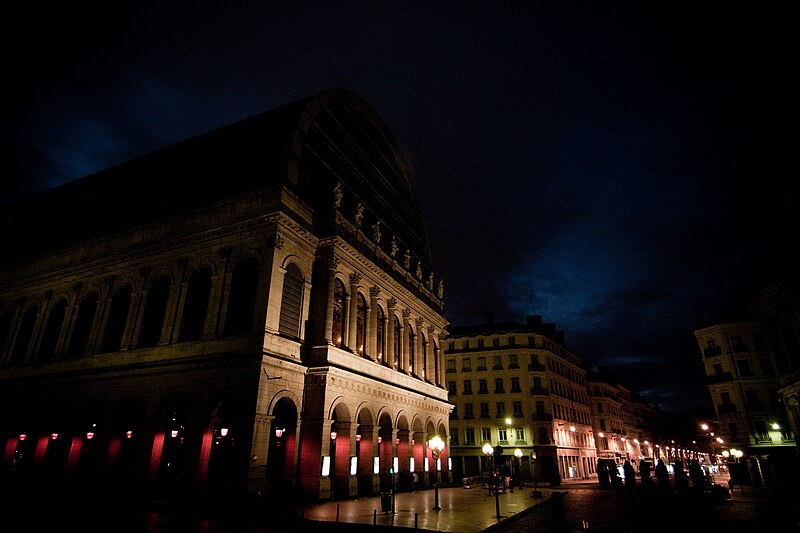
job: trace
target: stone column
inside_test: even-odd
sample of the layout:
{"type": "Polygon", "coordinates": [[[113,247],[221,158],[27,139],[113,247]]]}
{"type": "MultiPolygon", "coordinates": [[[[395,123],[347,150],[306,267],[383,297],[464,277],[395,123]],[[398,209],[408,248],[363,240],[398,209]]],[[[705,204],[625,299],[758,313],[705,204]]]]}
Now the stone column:
{"type": "Polygon", "coordinates": [[[83,282],[77,282],[72,286],[73,292],[72,305],[69,306],[65,317],[66,329],[64,330],[66,333],[63,340],[63,349],[62,354],[66,353],[70,346],[71,340],[81,301],[82,290],[84,285],[83,282]]]}
{"type": "Polygon", "coordinates": [[[395,314],[395,308],[398,301],[394,298],[390,298],[387,303],[386,341],[385,360],[390,368],[397,368],[398,363],[395,359],[394,346],[394,341],[395,335],[400,333],[394,331],[394,326],[395,322],[394,318],[395,314]]]}
{"type": "Polygon", "coordinates": [[[148,290],[146,288],[150,271],[150,267],[145,267],[140,270],[140,283],[141,289],[136,291],[135,290],[134,301],[131,308],[131,315],[133,316],[132,329],[130,332],[130,346],[134,348],[137,347],[139,331],[145,308],[145,303],[147,299],[148,290]]]}
{"type": "Polygon", "coordinates": [[[185,303],[184,295],[186,294],[188,283],[187,269],[188,265],[188,257],[183,257],[178,259],[177,264],[179,274],[173,286],[175,290],[171,290],[165,314],[165,322],[161,332],[164,336],[162,344],[165,344],[177,342],[185,303]]]}
{"type": "Polygon", "coordinates": [[[426,372],[427,366],[425,346],[425,337],[423,334],[424,320],[422,317],[418,317],[415,321],[416,327],[416,334],[414,339],[415,344],[414,349],[416,360],[414,363],[415,374],[425,381],[426,377],[426,372]]]}
{"type": "Polygon", "coordinates": [[[368,352],[372,359],[379,362],[380,360],[379,354],[383,352],[383,347],[378,345],[377,333],[378,329],[378,312],[379,300],[381,289],[376,286],[370,287],[370,303],[368,311],[368,318],[367,322],[368,326],[367,334],[368,352]]]}
{"type": "Polygon", "coordinates": [[[332,251],[330,256],[324,259],[328,272],[328,276],[327,299],[325,309],[325,325],[324,338],[328,344],[334,344],[333,333],[333,317],[335,286],[335,275],[339,260],[332,256],[332,251]]]}
{"type": "Polygon", "coordinates": [[[352,476],[352,484],[351,481],[350,468],[351,444],[355,444],[355,435],[351,435],[351,422],[336,421],[335,428],[337,435],[334,446],[336,451],[335,456],[335,465],[331,465],[334,471],[333,480],[334,495],[345,497],[354,496],[356,487],[356,478],[352,476]]]}
{"type": "MultiPolygon", "coordinates": [[[[52,297],[55,291],[49,290],[44,293],[44,301],[39,315],[43,329],[48,324],[50,312],[53,304],[52,297]]],[[[39,334],[40,335],[35,335],[31,338],[30,347],[34,356],[38,356],[43,335],[39,334]]]]}
{"type": "Polygon", "coordinates": [[[400,345],[401,353],[400,359],[401,363],[400,370],[405,373],[409,373],[410,368],[411,346],[410,348],[411,336],[410,317],[411,313],[410,309],[403,309],[402,315],[403,317],[401,328],[402,328],[401,341],[400,345]]]}
{"type": "MultiPolygon", "coordinates": [[[[254,422],[250,454],[250,463],[247,482],[248,488],[248,493],[255,493],[263,491],[267,488],[267,477],[266,468],[268,460],[269,444],[271,436],[270,431],[275,415],[268,415],[261,413],[257,413],[254,422]]],[[[273,457],[272,460],[278,460],[273,457]]]]}
{"type": "Polygon", "coordinates": [[[219,256],[222,263],[212,276],[212,291],[210,295],[209,304],[211,309],[206,326],[205,333],[205,338],[214,338],[221,335],[224,329],[225,310],[227,306],[227,300],[229,291],[227,290],[230,285],[230,264],[232,253],[232,247],[226,246],[219,249],[219,256]]]}
{"type": "Polygon", "coordinates": [[[349,276],[350,287],[348,319],[347,346],[353,353],[358,353],[357,338],[357,320],[358,288],[361,278],[361,273],[354,273],[349,276]]]}
{"type": "Polygon", "coordinates": [[[379,457],[378,436],[378,426],[367,426],[362,424],[358,429],[360,440],[356,437],[356,445],[358,448],[358,484],[363,493],[377,493],[380,489],[380,475],[374,473],[374,458],[379,457]]]}
{"type": "Polygon", "coordinates": [[[442,341],[441,334],[439,334],[438,339],[434,344],[434,351],[436,374],[436,379],[435,383],[439,386],[443,387],[445,386],[444,371],[444,363],[442,355],[441,344],[442,341]]]}

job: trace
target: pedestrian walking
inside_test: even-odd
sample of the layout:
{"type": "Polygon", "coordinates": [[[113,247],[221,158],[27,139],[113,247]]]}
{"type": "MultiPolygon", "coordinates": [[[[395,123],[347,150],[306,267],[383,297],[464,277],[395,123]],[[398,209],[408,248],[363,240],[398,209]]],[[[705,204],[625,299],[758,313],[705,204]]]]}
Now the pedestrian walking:
{"type": "Polygon", "coordinates": [[[692,459],[689,464],[689,475],[693,486],[698,487],[702,487],[708,484],[705,474],[701,465],[696,459],[692,459]]]}
{"type": "Polygon", "coordinates": [[[626,489],[630,490],[634,489],[636,485],[636,481],[635,479],[636,475],[635,470],[630,460],[626,460],[623,465],[623,469],[624,479],[626,489]]]}
{"type": "Polygon", "coordinates": [[[659,459],[656,466],[655,470],[655,474],[659,490],[666,491],[670,490],[669,472],[665,463],[664,463],[663,459],[659,459]]]}
{"type": "Polygon", "coordinates": [[[675,480],[675,484],[676,488],[679,493],[683,493],[687,490],[689,485],[689,481],[682,461],[676,461],[674,465],[674,470],[673,475],[675,480]]]}
{"type": "Polygon", "coordinates": [[[652,485],[651,468],[651,463],[645,459],[640,462],[640,475],[642,483],[644,487],[648,488],[652,485]]]}
{"type": "Polygon", "coordinates": [[[598,463],[597,473],[598,477],[598,481],[601,488],[610,488],[610,483],[609,472],[607,464],[605,460],[600,460],[598,463]]]}
{"type": "Polygon", "coordinates": [[[609,467],[612,487],[616,490],[621,490],[623,487],[623,481],[618,468],[616,464],[609,467]]]}

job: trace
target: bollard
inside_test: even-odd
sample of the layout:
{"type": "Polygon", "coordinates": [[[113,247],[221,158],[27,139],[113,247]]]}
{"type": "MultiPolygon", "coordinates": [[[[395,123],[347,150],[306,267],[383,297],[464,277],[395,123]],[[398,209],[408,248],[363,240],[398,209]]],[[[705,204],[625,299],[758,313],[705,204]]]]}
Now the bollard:
{"type": "Polygon", "coordinates": [[[565,531],[566,522],[565,520],[564,497],[564,493],[556,491],[551,493],[551,504],[553,515],[553,525],[554,531],[559,532],[565,531]]]}

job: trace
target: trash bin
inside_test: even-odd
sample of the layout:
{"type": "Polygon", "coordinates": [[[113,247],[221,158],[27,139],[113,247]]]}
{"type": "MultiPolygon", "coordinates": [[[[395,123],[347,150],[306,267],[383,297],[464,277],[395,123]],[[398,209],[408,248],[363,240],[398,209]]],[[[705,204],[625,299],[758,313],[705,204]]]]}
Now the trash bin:
{"type": "Polygon", "coordinates": [[[387,513],[391,511],[391,498],[390,494],[386,492],[381,492],[381,512],[387,513]]]}

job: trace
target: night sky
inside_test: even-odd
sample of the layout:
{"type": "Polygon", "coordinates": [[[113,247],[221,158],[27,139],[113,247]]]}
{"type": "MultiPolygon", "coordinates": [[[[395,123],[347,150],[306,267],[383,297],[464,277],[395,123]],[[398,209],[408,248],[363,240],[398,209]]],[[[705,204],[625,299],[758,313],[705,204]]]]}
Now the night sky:
{"type": "Polygon", "coordinates": [[[293,2],[112,2],[94,9],[75,3],[5,8],[3,42],[2,181],[0,207],[28,194],[52,187],[329,88],[348,88],[366,100],[386,122],[411,168],[431,239],[436,279],[444,279],[445,314],[453,326],[481,323],[490,311],[497,321],[525,322],[525,315],[538,315],[564,332],[567,347],[595,366],[608,365],[624,384],[667,411],[707,413],[711,406],[693,333],[698,319],[747,306],[769,271],[769,235],[777,184],[790,179],[786,144],[791,72],[789,14],[750,4],[703,6],[696,2],[293,2]]]}

